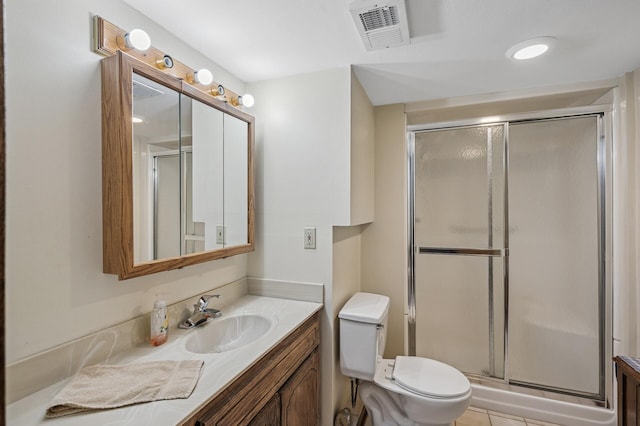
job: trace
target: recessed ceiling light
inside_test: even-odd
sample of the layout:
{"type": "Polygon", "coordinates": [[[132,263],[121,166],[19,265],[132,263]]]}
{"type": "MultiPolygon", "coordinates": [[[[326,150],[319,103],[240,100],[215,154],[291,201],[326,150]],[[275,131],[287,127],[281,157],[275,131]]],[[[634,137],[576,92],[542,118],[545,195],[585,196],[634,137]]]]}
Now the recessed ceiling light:
{"type": "Polygon", "coordinates": [[[132,122],[135,123],[142,123],[144,121],[143,118],[135,116],[132,116],[132,122]]]}
{"type": "Polygon", "coordinates": [[[532,59],[545,53],[555,44],[556,40],[554,37],[544,36],[546,37],[539,37],[524,41],[513,46],[507,50],[506,55],[509,59],[523,60],[532,59]]]}

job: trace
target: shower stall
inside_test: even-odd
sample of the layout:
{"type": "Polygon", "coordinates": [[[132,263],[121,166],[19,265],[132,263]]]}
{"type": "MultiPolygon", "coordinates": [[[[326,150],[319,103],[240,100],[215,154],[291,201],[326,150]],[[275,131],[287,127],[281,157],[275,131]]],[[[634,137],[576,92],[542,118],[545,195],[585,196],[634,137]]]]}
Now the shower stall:
{"type": "Polygon", "coordinates": [[[606,110],[593,107],[500,117],[492,120],[409,127],[409,257],[408,326],[410,354],[441,360],[463,371],[473,383],[601,407],[611,404],[612,371],[611,365],[610,178],[611,149],[608,135],[610,116],[606,110]]]}

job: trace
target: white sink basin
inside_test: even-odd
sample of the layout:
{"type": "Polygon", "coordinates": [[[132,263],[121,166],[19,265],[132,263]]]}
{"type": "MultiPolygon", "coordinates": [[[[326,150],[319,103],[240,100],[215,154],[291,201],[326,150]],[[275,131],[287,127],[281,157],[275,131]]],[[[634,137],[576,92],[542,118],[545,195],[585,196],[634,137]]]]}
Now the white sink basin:
{"type": "Polygon", "coordinates": [[[209,323],[196,329],[186,342],[186,349],[195,353],[217,353],[224,352],[239,348],[256,340],[265,335],[272,325],[272,320],[264,316],[253,314],[241,315],[211,320],[209,323]]]}

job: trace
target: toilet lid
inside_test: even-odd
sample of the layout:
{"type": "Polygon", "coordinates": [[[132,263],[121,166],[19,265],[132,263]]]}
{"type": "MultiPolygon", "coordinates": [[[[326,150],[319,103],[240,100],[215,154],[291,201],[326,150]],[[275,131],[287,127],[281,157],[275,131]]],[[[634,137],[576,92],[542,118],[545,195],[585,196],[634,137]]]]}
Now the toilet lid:
{"type": "Polygon", "coordinates": [[[453,398],[461,396],[469,392],[470,387],[470,383],[466,377],[459,371],[451,366],[435,360],[412,356],[397,356],[395,362],[395,366],[393,370],[392,378],[397,385],[409,391],[429,397],[440,398],[453,398]]]}

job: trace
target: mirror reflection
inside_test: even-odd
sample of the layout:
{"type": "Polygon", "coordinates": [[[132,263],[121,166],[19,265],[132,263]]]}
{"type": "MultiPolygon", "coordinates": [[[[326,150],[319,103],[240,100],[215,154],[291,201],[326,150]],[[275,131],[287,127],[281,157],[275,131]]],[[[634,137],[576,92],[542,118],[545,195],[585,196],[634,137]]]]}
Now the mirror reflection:
{"type": "Polygon", "coordinates": [[[247,123],[229,115],[224,115],[224,165],[235,165],[231,167],[224,167],[224,240],[226,245],[234,246],[248,243],[248,199],[247,192],[242,188],[248,188],[248,158],[249,154],[248,147],[248,127],[247,123]]]}
{"type": "Polygon", "coordinates": [[[133,78],[133,170],[134,264],[213,250],[248,243],[248,160],[249,152],[248,123],[142,76],[134,73],[133,78]]]}

